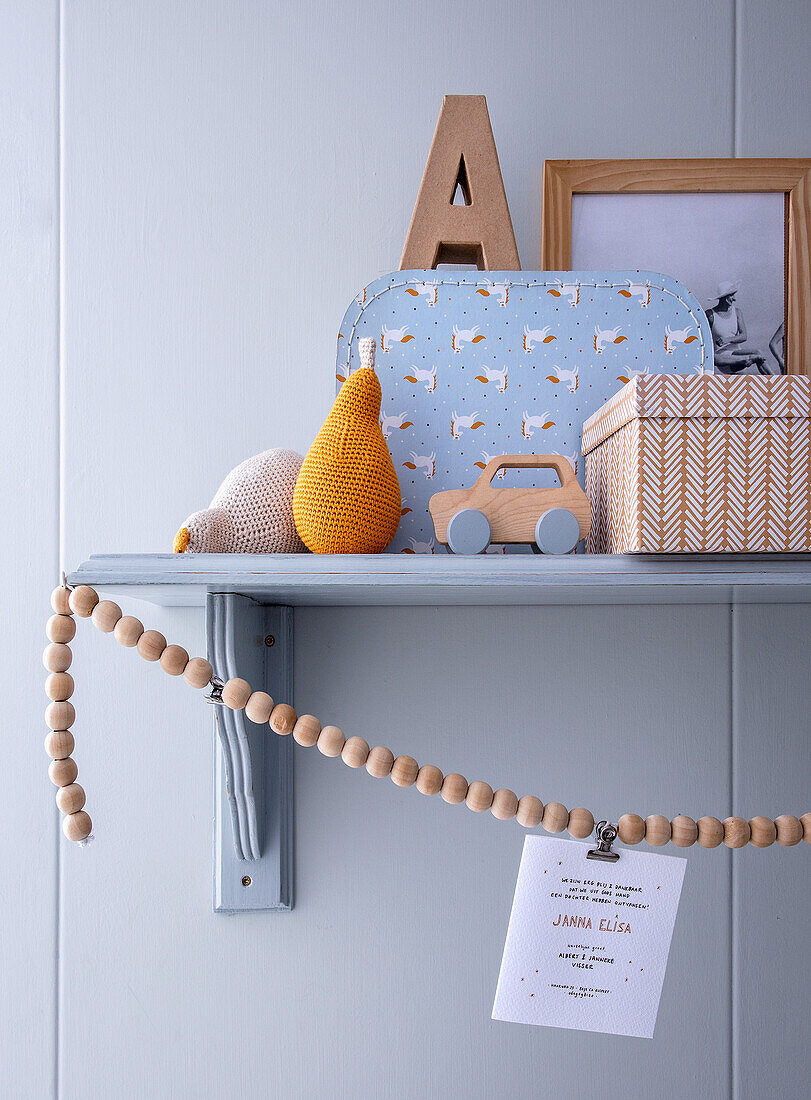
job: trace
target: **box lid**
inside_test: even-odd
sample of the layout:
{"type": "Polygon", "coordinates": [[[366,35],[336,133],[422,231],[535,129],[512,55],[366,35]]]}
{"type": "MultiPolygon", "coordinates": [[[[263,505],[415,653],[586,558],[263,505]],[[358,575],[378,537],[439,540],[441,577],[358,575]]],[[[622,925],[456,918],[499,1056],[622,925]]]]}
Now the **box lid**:
{"type": "Polygon", "coordinates": [[[583,424],[582,453],[586,455],[624,425],[635,419],[738,418],[811,418],[811,377],[796,375],[752,376],[648,374],[635,376],[583,424]]]}

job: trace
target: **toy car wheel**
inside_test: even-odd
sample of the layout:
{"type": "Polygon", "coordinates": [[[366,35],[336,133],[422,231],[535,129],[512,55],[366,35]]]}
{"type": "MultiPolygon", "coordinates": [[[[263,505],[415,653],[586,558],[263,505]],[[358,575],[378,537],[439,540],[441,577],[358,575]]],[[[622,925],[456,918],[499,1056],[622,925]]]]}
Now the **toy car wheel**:
{"type": "Polygon", "coordinates": [[[552,508],[541,514],[536,524],[535,533],[535,539],[539,551],[546,554],[567,554],[572,552],[576,547],[580,539],[580,530],[578,520],[572,512],[565,508],[552,508]]]}
{"type": "Polygon", "coordinates": [[[467,555],[484,553],[489,544],[491,531],[488,519],[481,511],[473,508],[464,508],[454,514],[449,521],[447,529],[447,545],[453,553],[467,555]]]}

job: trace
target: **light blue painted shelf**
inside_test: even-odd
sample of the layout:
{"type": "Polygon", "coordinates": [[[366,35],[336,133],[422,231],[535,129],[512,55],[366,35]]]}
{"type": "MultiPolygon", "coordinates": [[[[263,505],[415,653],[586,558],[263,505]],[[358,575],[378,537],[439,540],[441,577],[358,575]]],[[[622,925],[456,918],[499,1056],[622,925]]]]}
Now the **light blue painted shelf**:
{"type": "Polygon", "coordinates": [[[811,602],[811,555],[692,555],[620,556],[574,555],[559,557],[530,555],[459,557],[448,555],[192,555],[94,555],[68,577],[70,584],[88,583],[114,594],[136,597],[158,605],[205,606],[208,592],[237,593],[267,605],[378,606],[403,605],[508,605],[654,603],[811,602]]]}

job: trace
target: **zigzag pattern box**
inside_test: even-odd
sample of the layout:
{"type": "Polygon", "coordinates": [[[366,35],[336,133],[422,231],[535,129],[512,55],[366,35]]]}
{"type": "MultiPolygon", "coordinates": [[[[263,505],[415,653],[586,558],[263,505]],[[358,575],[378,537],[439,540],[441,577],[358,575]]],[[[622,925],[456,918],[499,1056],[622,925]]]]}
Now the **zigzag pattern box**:
{"type": "Polygon", "coordinates": [[[811,552],[811,378],[800,376],[746,377],[661,375],[634,378],[583,424],[583,453],[586,457],[586,491],[592,506],[592,524],[586,551],[593,553],[724,552],[811,552]]]}

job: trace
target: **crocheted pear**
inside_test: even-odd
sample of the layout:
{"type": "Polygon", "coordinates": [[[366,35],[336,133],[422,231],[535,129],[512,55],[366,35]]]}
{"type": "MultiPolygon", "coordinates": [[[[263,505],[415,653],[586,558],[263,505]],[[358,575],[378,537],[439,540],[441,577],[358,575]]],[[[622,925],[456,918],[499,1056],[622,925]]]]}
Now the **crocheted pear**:
{"type": "Polygon", "coordinates": [[[374,340],[365,338],[359,341],[361,367],[352,373],[344,383],[330,413],[305,458],[296,486],[293,501],[293,512],[298,533],[308,548],[317,553],[375,553],[384,551],[396,533],[401,513],[400,485],[380,427],[381,387],[374,369],[374,340]]]}
{"type": "Polygon", "coordinates": [[[292,450],[274,448],[247,459],[228,474],[207,509],[193,513],[175,535],[173,548],[175,553],[298,553],[306,551],[295,529],[292,505],[294,487],[303,461],[302,456],[292,450]]]}

